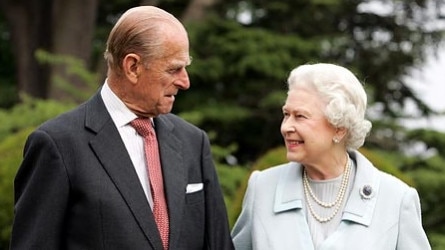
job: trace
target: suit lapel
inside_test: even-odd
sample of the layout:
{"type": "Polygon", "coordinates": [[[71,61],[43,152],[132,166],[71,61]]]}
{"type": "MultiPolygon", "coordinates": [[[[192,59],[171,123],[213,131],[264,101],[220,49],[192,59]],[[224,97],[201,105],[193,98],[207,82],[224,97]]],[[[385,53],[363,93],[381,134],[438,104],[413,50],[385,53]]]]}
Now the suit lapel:
{"type": "Polygon", "coordinates": [[[179,138],[177,138],[173,132],[175,128],[174,124],[169,120],[167,115],[163,115],[154,119],[160,152],[161,162],[169,212],[170,226],[170,246],[174,248],[174,243],[178,242],[182,220],[183,211],[185,204],[185,194],[187,182],[187,173],[185,170],[182,147],[184,146],[179,138]]]}
{"type": "Polygon", "coordinates": [[[274,204],[274,214],[284,213],[287,214],[286,220],[281,220],[276,220],[273,225],[273,228],[284,228],[289,232],[297,232],[288,243],[289,249],[313,249],[312,236],[311,238],[310,230],[306,221],[306,216],[303,207],[303,200],[304,194],[302,188],[303,187],[302,180],[302,168],[301,164],[293,162],[289,162],[281,172],[277,185],[274,204]],[[277,225],[277,221],[281,222],[277,225]]]}
{"type": "Polygon", "coordinates": [[[303,197],[301,177],[301,165],[293,162],[290,162],[286,168],[282,173],[279,180],[277,185],[275,198],[274,205],[274,212],[277,213],[295,209],[302,209],[303,205],[302,203],[303,197]]]}
{"type": "Polygon", "coordinates": [[[356,175],[351,193],[345,207],[342,219],[351,221],[362,224],[366,226],[369,226],[372,220],[379,190],[379,185],[380,181],[378,171],[366,158],[357,151],[350,151],[350,156],[356,163],[356,175]],[[366,186],[370,186],[372,191],[371,195],[365,198],[359,192],[366,186]]]}
{"type": "Polygon", "coordinates": [[[91,101],[87,104],[86,119],[85,126],[89,129],[96,133],[96,137],[90,141],[90,146],[102,164],[105,170],[116,187],[119,191],[131,210],[139,225],[152,245],[154,249],[162,249],[162,245],[152,213],[149,212],[149,205],[145,196],[133,165],[130,159],[126,149],[116,128],[103,103],[100,94],[96,94],[91,101]]]}

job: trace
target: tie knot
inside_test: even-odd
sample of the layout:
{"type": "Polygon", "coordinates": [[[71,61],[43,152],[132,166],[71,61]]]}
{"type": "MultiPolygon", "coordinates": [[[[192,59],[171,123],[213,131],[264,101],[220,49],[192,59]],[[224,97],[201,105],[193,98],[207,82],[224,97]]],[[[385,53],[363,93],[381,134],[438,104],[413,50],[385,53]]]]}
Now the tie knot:
{"type": "Polygon", "coordinates": [[[136,118],[130,123],[135,129],[142,137],[147,137],[151,135],[154,135],[154,130],[151,119],[147,118],[136,118]]]}

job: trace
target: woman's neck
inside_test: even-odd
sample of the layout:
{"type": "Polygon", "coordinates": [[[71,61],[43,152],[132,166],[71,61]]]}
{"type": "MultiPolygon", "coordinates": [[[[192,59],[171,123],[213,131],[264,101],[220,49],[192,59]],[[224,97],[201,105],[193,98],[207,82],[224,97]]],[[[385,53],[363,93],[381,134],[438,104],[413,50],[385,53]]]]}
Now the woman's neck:
{"type": "Polygon", "coordinates": [[[333,157],[328,160],[318,162],[313,164],[309,163],[303,165],[307,174],[310,179],[315,180],[326,180],[335,178],[343,174],[346,168],[348,161],[349,157],[347,153],[340,156],[333,157]]]}

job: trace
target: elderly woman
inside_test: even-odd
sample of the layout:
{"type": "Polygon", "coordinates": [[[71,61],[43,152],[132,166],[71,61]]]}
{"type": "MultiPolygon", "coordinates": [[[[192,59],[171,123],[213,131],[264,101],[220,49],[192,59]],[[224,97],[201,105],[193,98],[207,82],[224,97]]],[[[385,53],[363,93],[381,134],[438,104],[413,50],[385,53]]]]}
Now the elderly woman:
{"type": "Polygon", "coordinates": [[[348,70],[341,66],[320,63],[298,67],[291,72],[288,81],[288,96],[283,109],[283,118],[281,130],[287,150],[288,163],[252,173],[244,199],[242,211],[233,229],[232,234],[236,249],[248,249],[281,250],[285,249],[320,250],[366,250],[399,249],[422,250],[431,249],[426,235],[422,227],[419,197],[417,191],[396,178],[381,171],[356,150],[363,145],[366,136],[371,128],[371,124],[365,117],[367,98],[363,87],[357,78],[348,70]]]}

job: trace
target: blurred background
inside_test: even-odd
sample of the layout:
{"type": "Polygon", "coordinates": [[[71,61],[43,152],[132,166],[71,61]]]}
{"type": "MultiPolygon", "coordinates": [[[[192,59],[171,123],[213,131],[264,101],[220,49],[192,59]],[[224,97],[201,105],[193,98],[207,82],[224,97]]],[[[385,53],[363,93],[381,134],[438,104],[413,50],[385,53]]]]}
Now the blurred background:
{"type": "Polygon", "coordinates": [[[159,0],[0,0],[0,249],[8,249],[13,212],[13,179],[21,161],[24,142],[30,131],[43,122],[74,107],[89,98],[104,82],[106,72],[103,54],[108,33],[116,20],[126,9],[140,5],[156,5],[174,14],[184,23],[189,32],[193,62],[188,70],[191,81],[191,90],[178,94],[173,112],[204,129],[210,135],[213,153],[232,226],[239,213],[247,179],[251,171],[270,167],[287,161],[279,129],[282,117],[281,110],[286,94],[286,81],[289,71],[300,64],[319,62],[337,63],[351,69],[365,85],[369,101],[368,117],[373,123],[373,128],[361,151],[380,169],[397,176],[418,190],[421,198],[423,224],[434,250],[445,249],[445,58],[445,47],[443,42],[445,27],[445,0],[159,0]]]}

